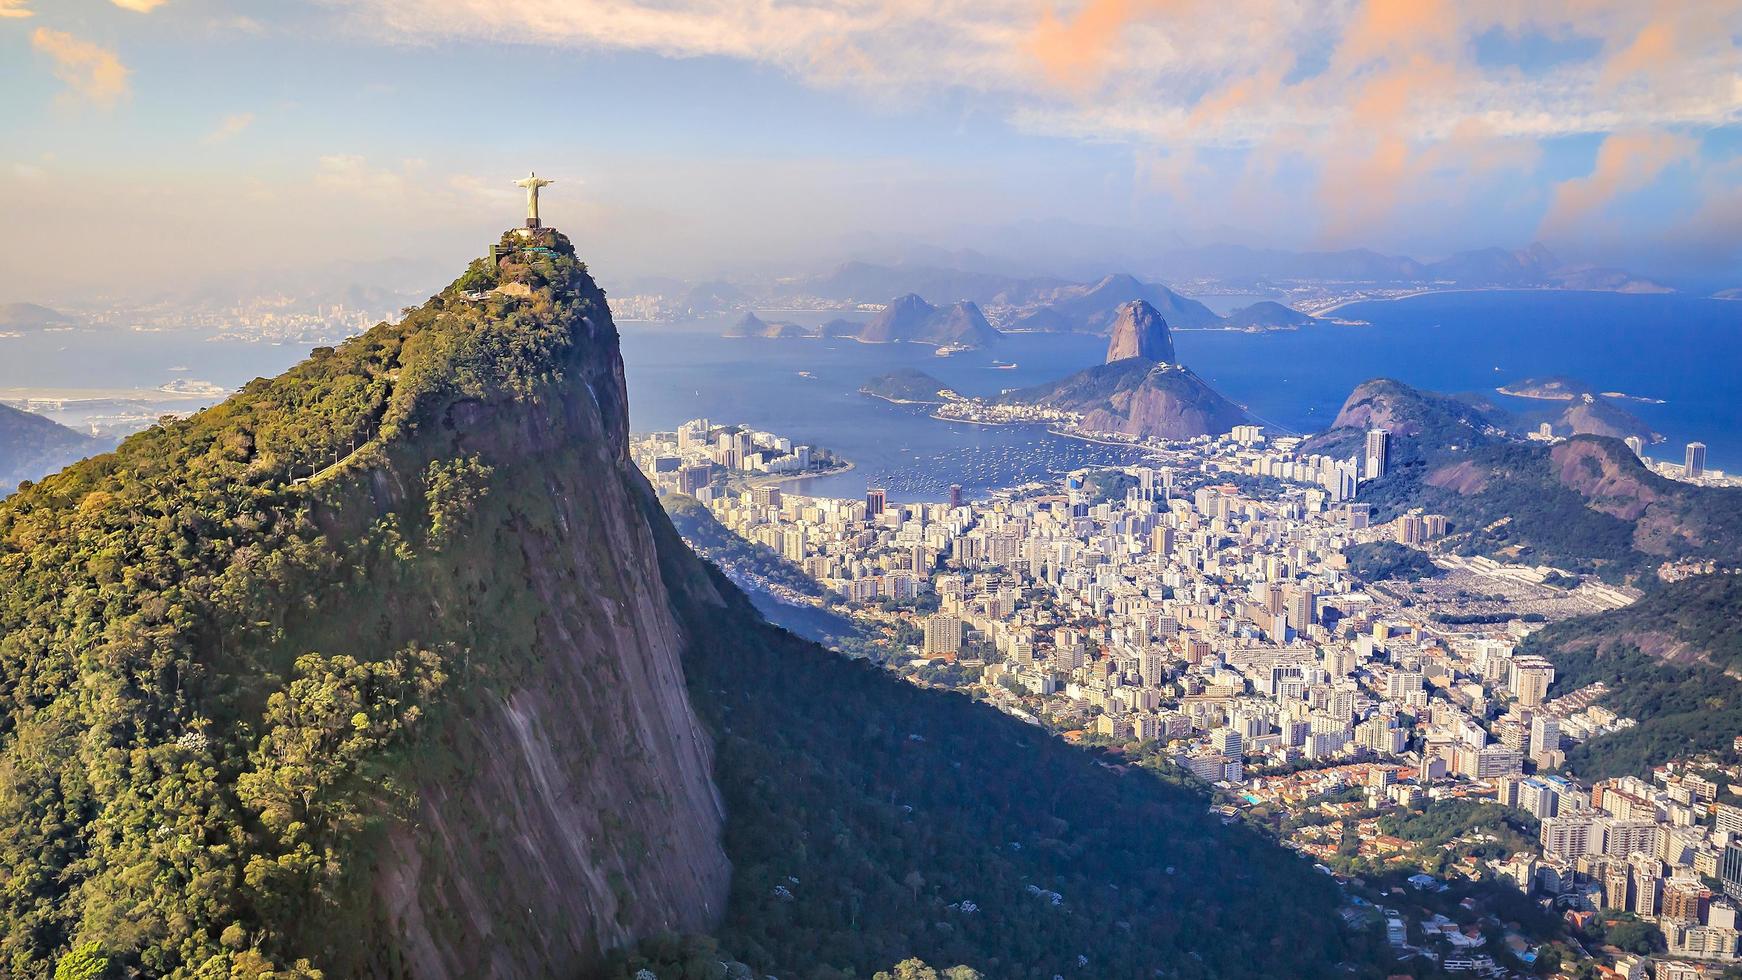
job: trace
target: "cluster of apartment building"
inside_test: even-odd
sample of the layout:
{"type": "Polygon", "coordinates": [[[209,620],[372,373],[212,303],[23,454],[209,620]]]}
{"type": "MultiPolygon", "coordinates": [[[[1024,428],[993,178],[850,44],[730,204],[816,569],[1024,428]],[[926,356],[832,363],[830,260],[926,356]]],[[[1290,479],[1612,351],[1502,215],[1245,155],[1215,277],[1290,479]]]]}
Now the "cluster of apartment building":
{"type": "Polygon", "coordinates": [[[1498,786],[1499,797],[1541,817],[1541,854],[1530,861],[1529,880],[1535,891],[1554,896],[1563,906],[1588,912],[1603,909],[1624,910],[1660,926],[1672,955],[1695,959],[1727,961],[1736,959],[1741,938],[1737,899],[1742,898],[1742,807],[1718,801],[1721,785],[1707,774],[1668,764],[1655,770],[1650,781],[1630,776],[1598,781],[1587,788],[1565,779],[1544,776],[1498,786]]]}
{"type": "Polygon", "coordinates": [[[661,492],[676,492],[705,498],[745,478],[803,475],[837,468],[839,464],[828,451],[805,445],[796,445],[786,437],[740,425],[717,425],[704,417],[683,422],[674,432],[656,432],[637,438],[630,447],[633,460],[661,492]]]}
{"type": "MultiPolygon", "coordinates": [[[[1006,710],[1113,740],[1171,740],[1182,764],[1210,782],[1239,782],[1246,766],[1278,766],[1425,751],[1449,775],[1485,779],[1521,771],[1526,757],[1554,765],[1563,735],[1541,708],[1554,671],[1546,661],[1513,655],[1513,637],[1498,626],[1483,634],[1449,635],[1379,600],[1348,574],[1344,548],[1379,535],[1422,546],[1447,531],[1444,518],[1407,513],[1384,528],[1369,528],[1365,505],[1341,503],[1317,483],[1252,497],[1224,479],[1277,452],[1241,432],[1174,451],[1163,466],[1132,468],[1123,498],[1098,499],[1079,476],[1047,492],[969,502],[893,503],[875,489],[862,500],[801,496],[766,487],[715,496],[708,506],[724,526],[775,551],[849,603],[923,603],[928,613],[897,611],[923,627],[924,643],[911,654],[918,663],[943,658],[976,668],[978,688],[1006,710]]],[[[1586,718],[1579,731],[1601,728],[1586,718]]]]}
{"type": "MultiPolygon", "coordinates": [[[[1634,724],[1602,706],[1601,684],[1549,697],[1555,665],[1517,649],[1531,625],[1519,623],[1448,627],[1350,576],[1344,549],[1379,537],[1426,548],[1450,529],[1440,515],[1409,513],[1376,527],[1365,504],[1343,500],[1326,475],[1339,481],[1353,463],[1294,454],[1292,443],[1248,429],[1166,450],[1153,466],[1129,467],[1122,496],[1081,472],[1043,490],[1001,493],[987,500],[897,503],[875,488],[863,499],[815,498],[765,486],[709,495],[707,507],[724,526],[791,562],[840,599],[919,626],[922,639],[890,665],[903,670],[946,661],[968,669],[972,688],[1006,712],[1087,738],[1164,743],[1177,764],[1237,799],[1268,773],[1378,761],[1378,773],[1409,773],[1369,787],[1374,805],[1413,807],[1445,795],[1472,795],[1517,807],[1541,818],[1541,853],[1516,856],[1498,870],[1526,890],[1575,910],[1623,909],[1659,923],[1677,957],[1722,961],[1738,954],[1736,910],[1724,891],[1742,892],[1742,808],[1715,803],[1716,785],[1688,772],[1586,785],[1546,773],[1563,765],[1568,745],[1634,724]],[[1254,474],[1284,481],[1249,493],[1254,474]]],[[[1369,437],[1363,474],[1385,470],[1389,448],[1383,435],[1369,437]]],[[[720,446],[717,434],[699,425],[682,444],[720,446]]]]}

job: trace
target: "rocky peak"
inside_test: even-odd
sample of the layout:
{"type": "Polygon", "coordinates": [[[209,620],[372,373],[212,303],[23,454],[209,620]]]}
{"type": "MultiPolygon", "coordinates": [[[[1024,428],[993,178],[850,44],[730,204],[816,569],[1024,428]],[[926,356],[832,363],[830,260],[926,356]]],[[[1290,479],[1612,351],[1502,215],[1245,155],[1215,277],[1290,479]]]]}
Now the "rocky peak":
{"type": "Polygon", "coordinates": [[[1175,357],[1174,349],[1168,325],[1157,310],[1145,300],[1135,300],[1121,306],[1118,310],[1112,327],[1106,362],[1111,363],[1129,358],[1139,358],[1160,362],[1173,362],[1175,357]]]}

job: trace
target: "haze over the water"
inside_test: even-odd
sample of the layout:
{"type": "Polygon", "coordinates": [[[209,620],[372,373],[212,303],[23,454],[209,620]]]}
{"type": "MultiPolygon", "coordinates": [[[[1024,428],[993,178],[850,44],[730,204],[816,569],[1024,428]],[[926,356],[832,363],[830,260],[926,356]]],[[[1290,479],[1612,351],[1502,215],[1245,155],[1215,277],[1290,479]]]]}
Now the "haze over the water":
{"type": "Polygon", "coordinates": [[[1428,260],[1460,249],[1545,242],[1564,262],[1616,265],[1653,278],[1734,288],[1742,233],[1742,6],[1727,1],[1520,3],[1378,0],[1331,4],[1183,0],[914,4],[595,3],[578,0],[357,0],[239,5],[221,0],[0,0],[0,112],[7,129],[0,164],[0,299],[50,302],[177,293],[217,281],[330,286],[388,276],[430,286],[517,213],[512,176],[532,165],[560,179],[546,219],[569,232],[608,288],[626,277],[804,273],[841,258],[911,256],[916,245],[977,249],[1030,270],[1068,275],[1125,267],[1156,276],[1170,250],[1222,242],[1295,249],[1368,247],[1428,260]]]}

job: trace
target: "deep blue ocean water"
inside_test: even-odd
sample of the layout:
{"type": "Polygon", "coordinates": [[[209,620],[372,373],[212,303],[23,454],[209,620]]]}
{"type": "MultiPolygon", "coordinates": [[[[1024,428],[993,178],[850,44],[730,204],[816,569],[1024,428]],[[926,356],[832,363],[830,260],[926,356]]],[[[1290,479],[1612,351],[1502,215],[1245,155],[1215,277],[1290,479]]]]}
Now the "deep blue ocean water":
{"type": "MultiPolygon", "coordinates": [[[[1264,334],[1182,331],[1175,336],[1179,359],[1279,431],[1312,431],[1327,424],[1356,383],[1382,374],[1434,391],[1483,391],[1530,376],[1569,374],[1599,389],[1665,400],[1662,404],[1625,404],[1668,438],[1653,453],[1677,460],[1690,439],[1707,443],[1710,466],[1742,471],[1742,303],[1683,297],[1535,291],[1441,293],[1344,307],[1337,316],[1370,323],[1264,334]]],[[[1034,427],[995,428],[935,421],[922,408],[898,406],[857,394],[866,379],[904,366],[924,369],[962,392],[977,395],[1052,380],[1103,359],[1105,340],[1079,336],[1017,335],[997,348],[941,358],[919,345],[863,345],[850,341],[733,339],[719,337],[729,319],[681,325],[621,324],[634,428],[668,429],[693,416],[750,424],[838,451],[856,463],[856,470],[807,484],[807,492],[856,497],[870,484],[887,484],[896,499],[940,499],[954,481],[972,494],[1083,465],[1129,458],[1129,451],[1054,437],[1034,427]]],[[[282,371],[307,353],[297,346],[208,341],[195,334],[78,330],[0,339],[0,388],[155,387],[173,380],[203,379],[229,388],[282,371]]],[[[838,315],[766,311],[763,317],[813,323],[838,315]]],[[[1543,405],[1500,398],[1517,408],[1543,405]]]]}
{"type": "MultiPolygon", "coordinates": [[[[1384,375],[1433,391],[1486,393],[1511,409],[1541,408],[1547,403],[1498,397],[1495,387],[1532,376],[1570,375],[1602,390],[1664,400],[1664,404],[1624,403],[1667,439],[1653,454],[1679,460],[1683,444],[1696,439],[1707,443],[1709,465],[1735,470],[1742,460],[1742,303],[1676,296],[1550,291],[1484,291],[1434,294],[1344,307],[1336,316],[1368,326],[1326,325],[1298,331],[1257,334],[1181,330],[1175,338],[1179,359],[1277,431],[1311,432],[1328,424],[1351,389],[1363,380],[1384,375]]],[[[1014,335],[997,348],[940,358],[919,345],[863,345],[850,341],[735,339],[719,338],[722,321],[672,327],[628,324],[622,328],[634,427],[666,430],[691,417],[746,423],[837,450],[858,464],[856,471],[810,483],[805,492],[857,496],[870,483],[887,483],[899,499],[938,499],[953,479],[973,492],[1107,458],[1101,448],[1027,428],[994,428],[939,422],[917,408],[891,405],[856,393],[865,380],[899,367],[919,367],[968,395],[1052,380],[1103,359],[1105,340],[1082,336],[1014,335]],[[1015,369],[995,370],[994,362],[1015,363],[1015,369]]],[[[768,311],[763,318],[814,322],[815,316],[768,311]]]]}

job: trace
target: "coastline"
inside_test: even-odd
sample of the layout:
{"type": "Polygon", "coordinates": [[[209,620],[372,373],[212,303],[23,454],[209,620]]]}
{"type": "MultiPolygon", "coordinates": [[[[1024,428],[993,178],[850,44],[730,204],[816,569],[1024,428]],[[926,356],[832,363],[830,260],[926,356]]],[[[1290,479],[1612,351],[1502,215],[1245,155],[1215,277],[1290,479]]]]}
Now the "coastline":
{"type": "Polygon", "coordinates": [[[1048,434],[1094,444],[1141,451],[1152,454],[1159,454],[1161,450],[1140,442],[1123,441],[1109,437],[1104,438],[1081,432],[1058,428],[1041,421],[1010,421],[1006,422],[948,418],[931,413],[930,418],[948,423],[957,423],[992,427],[1015,426],[1042,426],[1048,434]]]}
{"type": "Polygon", "coordinates": [[[1667,295],[1661,292],[1647,291],[1630,291],[1622,289],[1577,289],[1554,286],[1476,286],[1470,287],[1424,288],[1410,291],[1391,296],[1372,296],[1343,300],[1310,315],[1323,318],[1336,311],[1355,304],[1371,302],[1391,302],[1431,295],[1498,292],[1590,293],[1609,295],[1667,295]]]}
{"type": "Polygon", "coordinates": [[[1376,297],[1363,297],[1344,300],[1311,315],[1322,317],[1352,305],[1370,302],[1391,302],[1431,295],[1507,291],[1554,291],[1544,287],[1458,287],[1454,288],[1424,288],[1392,296],[1376,297]]]}
{"type": "Polygon", "coordinates": [[[1048,427],[1049,434],[1096,444],[1136,450],[1160,456],[1160,450],[1140,442],[1127,442],[1109,439],[1097,438],[1091,435],[1072,431],[1048,427]]]}
{"type": "MultiPolygon", "coordinates": [[[[843,474],[855,470],[856,464],[849,460],[840,466],[825,470],[811,472],[763,475],[741,481],[744,488],[774,484],[843,474]]],[[[740,481],[727,481],[729,486],[740,481]]]]}
{"type": "Polygon", "coordinates": [[[874,392],[861,388],[858,393],[893,404],[900,405],[928,405],[941,406],[950,403],[945,400],[902,399],[874,392]]]}

